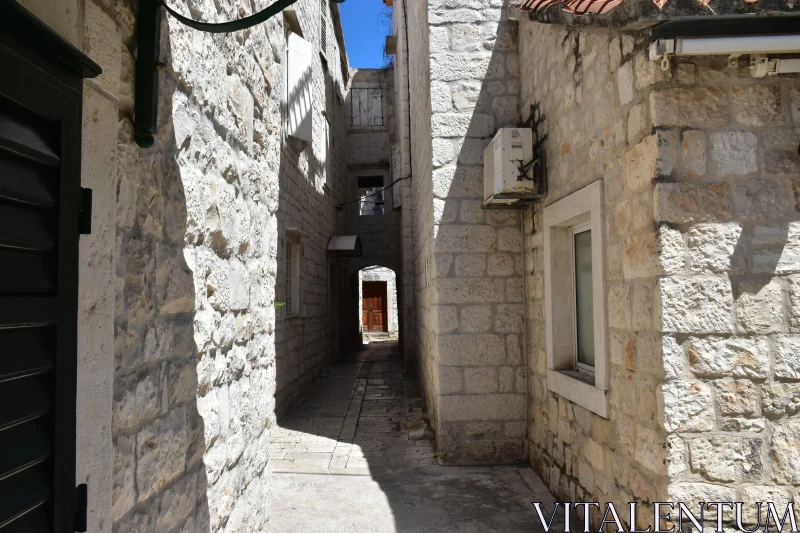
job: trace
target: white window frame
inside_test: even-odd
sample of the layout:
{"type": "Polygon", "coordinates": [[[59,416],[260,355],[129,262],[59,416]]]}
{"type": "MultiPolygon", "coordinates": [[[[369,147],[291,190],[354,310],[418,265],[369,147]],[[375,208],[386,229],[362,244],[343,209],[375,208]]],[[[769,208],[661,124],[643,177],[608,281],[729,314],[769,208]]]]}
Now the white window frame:
{"type": "Polygon", "coordinates": [[[323,130],[322,141],[322,150],[320,156],[321,161],[322,185],[330,189],[329,177],[330,169],[329,161],[330,141],[330,130],[329,132],[330,125],[327,116],[324,112],[322,115],[322,126],[323,130]]]}
{"type": "Polygon", "coordinates": [[[301,246],[300,241],[286,236],[285,241],[285,286],[286,300],[285,305],[287,317],[299,316],[300,304],[300,276],[301,246]]]}
{"type": "Polygon", "coordinates": [[[546,352],[547,374],[547,386],[549,390],[603,417],[608,417],[609,364],[607,347],[608,331],[606,316],[605,246],[604,229],[603,181],[598,180],[561,200],[545,208],[543,212],[543,232],[545,268],[546,352]],[[587,228],[592,231],[592,272],[594,319],[595,361],[594,372],[576,371],[576,349],[574,247],[573,236],[576,228],[587,228]]]}

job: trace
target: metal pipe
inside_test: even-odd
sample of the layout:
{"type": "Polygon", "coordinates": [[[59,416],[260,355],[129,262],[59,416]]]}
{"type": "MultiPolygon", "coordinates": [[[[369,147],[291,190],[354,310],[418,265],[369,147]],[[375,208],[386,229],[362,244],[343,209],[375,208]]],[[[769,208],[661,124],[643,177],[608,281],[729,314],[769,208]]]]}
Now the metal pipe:
{"type": "Polygon", "coordinates": [[[158,73],[156,69],[156,64],[159,58],[161,17],[160,7],[157,0],[140,0],[137,21],[137,40],[138,46],[136,64],[134,123],[134,135],[136,143],[143,148],[150,148],[154,142],[154,135],[157,131],[158,93],[158,73]]]}

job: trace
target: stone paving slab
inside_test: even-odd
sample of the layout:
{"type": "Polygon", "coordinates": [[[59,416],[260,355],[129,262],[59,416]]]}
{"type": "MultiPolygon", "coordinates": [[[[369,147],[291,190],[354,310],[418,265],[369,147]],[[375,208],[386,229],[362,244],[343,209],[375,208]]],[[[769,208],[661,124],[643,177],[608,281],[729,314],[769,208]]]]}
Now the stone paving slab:
{"type": "MultiPolygon", "coordinates": [[[[270,465],[272,469],[270,531],[277,533],[454,533],[487,532],[508,533],[542,531],[530,502],[543,501],[550,510],[554,498],[528,466],[467,467],[441,466],[436,463],[434,442],[417,382],[403,376],[402,359],[395,342],[369,345],[340,364],[333,365],[327,375],[296,408],[279,421],[272,434],[270,465]]],[[[563,526],[554,522],[552,531],[564,531],[563,526]]]]}

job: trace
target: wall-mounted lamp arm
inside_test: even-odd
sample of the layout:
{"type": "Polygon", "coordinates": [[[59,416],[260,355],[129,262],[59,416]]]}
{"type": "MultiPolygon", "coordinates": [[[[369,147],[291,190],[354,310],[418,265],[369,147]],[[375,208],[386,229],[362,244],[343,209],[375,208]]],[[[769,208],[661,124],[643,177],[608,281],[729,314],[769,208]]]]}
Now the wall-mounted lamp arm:
{"type": "Polygon", "coordinates": [[[169,7],[164,0],[140,0],[137,22],[137,37],[138,47],[136,65],[134,124],[135,140],[140,147],[147,148],[154,144],[154,136],[157,131],[158,85],[157,63],[160,55],[160,45],[161,7],[183,24],[203,32],[216,33],[227,33],[247,29],[263,22],[280,13],[287,7],[293,4],[298,0],[277,0],[261,11],[245,18],[221,23],[206,23],[187,18],[169,7]]]}

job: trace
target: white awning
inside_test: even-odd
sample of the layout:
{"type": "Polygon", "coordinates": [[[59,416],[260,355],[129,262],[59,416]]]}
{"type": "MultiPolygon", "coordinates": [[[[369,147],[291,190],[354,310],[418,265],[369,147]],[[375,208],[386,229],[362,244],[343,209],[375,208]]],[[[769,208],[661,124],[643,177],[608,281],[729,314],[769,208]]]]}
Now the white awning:
{"type": "Polygon", "coordinates": [[[341,235],[339,236],[332,236],[329,240],[328,247],[328,251],[342,256],[355,257],[362,257],[362,248],[360,238],[356,235],[341,235]]]}

